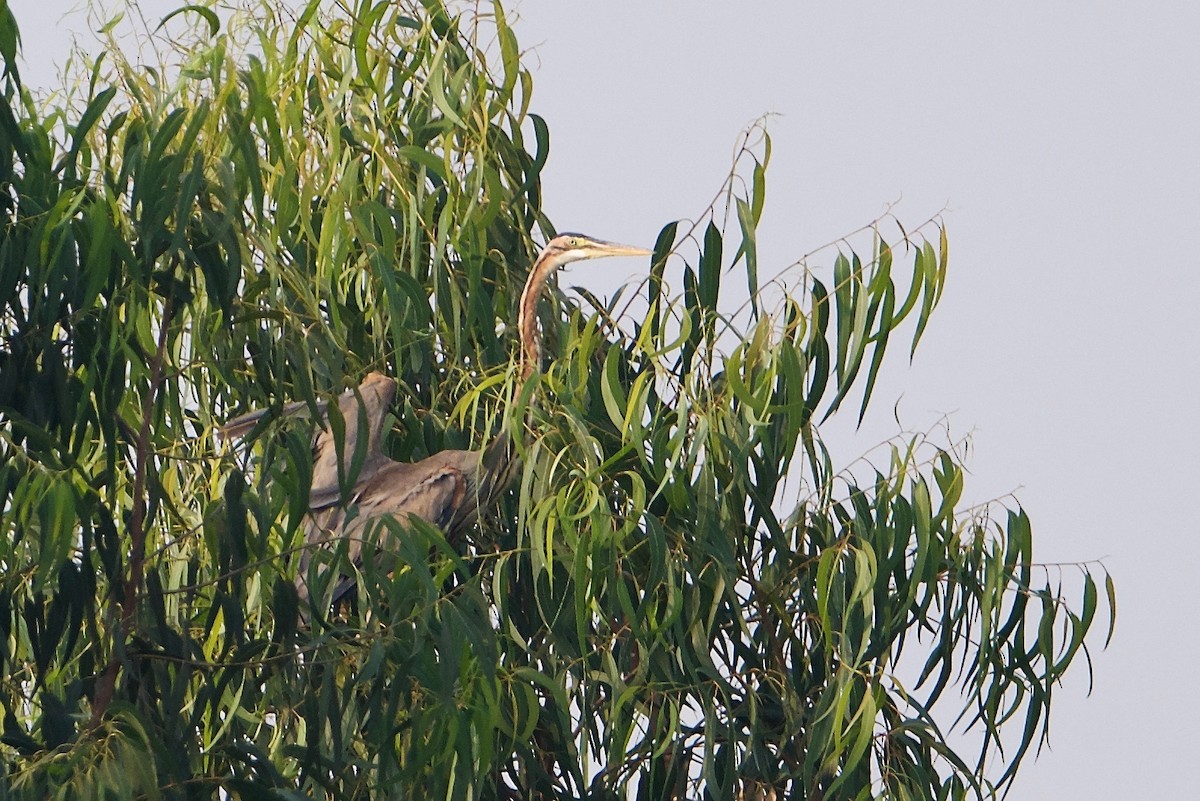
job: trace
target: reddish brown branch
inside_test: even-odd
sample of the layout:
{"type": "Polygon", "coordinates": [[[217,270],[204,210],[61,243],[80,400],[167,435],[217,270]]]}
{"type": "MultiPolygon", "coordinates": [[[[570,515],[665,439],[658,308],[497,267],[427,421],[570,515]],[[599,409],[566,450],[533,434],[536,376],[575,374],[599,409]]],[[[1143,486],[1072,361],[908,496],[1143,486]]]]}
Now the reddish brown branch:
{"type": "MultiPolygon", "coordinates": [[[[150,437],[155,403],[164,378],[165,354],[174,307],[173,299],[168,298],[165,302],[155,354],[150,365],[151,371],[150,383],[142,400],[140,426],[135,447],[132,506],[129,521],[131,544],[128,575],[125,581],[122,599],[111,602],[112,618],[116,618],[119,607],[119,622],[113,638],[123,638],[130,629],[136,612],[139,588],[144,578],[147,503],[146,494],[146,479],[150,453],[150,437]]],[[[97,683],[94,695],[91,721],[92,727],[99,723],[112,699],[120,663],[117,653],[118,649],[114,647],[105,670],[97,683]]]]}

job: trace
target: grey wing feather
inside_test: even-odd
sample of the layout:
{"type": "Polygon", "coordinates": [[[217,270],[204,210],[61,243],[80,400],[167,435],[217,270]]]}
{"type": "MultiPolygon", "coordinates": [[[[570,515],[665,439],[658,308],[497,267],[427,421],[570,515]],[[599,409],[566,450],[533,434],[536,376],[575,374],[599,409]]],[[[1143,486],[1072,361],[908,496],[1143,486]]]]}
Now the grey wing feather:
{"type": "MultiPolygon", "coordinates": [[[[247,436],[264,417],[272,415],[273,409],[267,408],[250,412],[231,419],[217,429],[217,433],[220,439],[227,440],[247,436]]],[[[278,409],[275,416],[279,417],[300,416],[310,408],[306,402],[294,402],[285,405],[278,409]]],[[[327,402],[320,400],[317,404],[318,411],[323,414],[327,406],[327,402]]]]}
{"type": "Polygon", "coordinates": [[[396,381],[379,373],[372,373],[356,388],[343,393],[338,399],[337,410],[342,423],[340,439],[334,435],[332,426],[327,423],[314,439],[310,506],[317,508],[314,502],[322,494],[333,490],[339,498],[341,481],[353,480],[356,484],[368,479],[368,468],[375,468],[382,462],[389,462],[382,454],[383,419],[395,396],[397,387],[396,381]],[[350,476],[356,456],[362,458],[362,468],[357,476],[350,476]],[[365,426],[365,438],[361,433],[365,426]]]}
{"type": "MultiPolygon", "coordinates": [[[[312,508],[305,524],[306,547],[301,559],[296,584],[301,600],[306,601],[309,596],[307,581],[313,551],[336,539],[347,538],[348,557],[355,566],[362,566],[363,539],[370,523],[389,516],[403,521],[410,516],[415,516],[445,531],[454,518],[455,512],[463,503],[469,483],[463,471],[438,455],[415,464],[391,462],[379,468],[365,481],[356,486],[350,501],[352,508],[356,507],[356,515],[347,524],[345,508],[340,505],[340,493],[336,487],[313,498],[324,505],[312,508]]],[[[330,602],[335,603],[355,585],[354,577],[343,577],[336,585],[330,602]]]]}
{"type": "MultiPolygon", "coordinates": [[[[349,546],[353,563],[357,568],[362,566],[362,537],[371,523],[386,517],[392,517],[402,522],[411,517],[416,517],[444,530],[461,502],[467,485],[462,472],[452,467],[445,467],[428,475],[409,491],[397,496],[391,495],[378,499],[378,506],[365,490],[360,505],[362,524],[352,523],[350,527],[360,535],[349,546]]],[[[332,594],[331,603],[335,604],[355,587],[356,579],[350,575],[339,580],[332,594]]],[[[386,548],[383,538],[391,536],[390,530],[380,529],[377,534],[382,548],[386,548]]],[[[407,467],[412,465],[397,465],[407,467]]]]}

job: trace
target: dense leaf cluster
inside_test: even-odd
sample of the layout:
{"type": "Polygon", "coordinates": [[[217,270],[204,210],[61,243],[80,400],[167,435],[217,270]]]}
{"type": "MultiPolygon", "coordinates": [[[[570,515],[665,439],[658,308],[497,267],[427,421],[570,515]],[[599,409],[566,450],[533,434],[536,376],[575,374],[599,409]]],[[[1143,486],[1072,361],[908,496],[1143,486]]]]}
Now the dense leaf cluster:
{"type": "MultiPolygon", "coordinates": [[[[1083,645],[1100,603],[1088,571],[1077,612],[1033,563],[1030,523],[1021,509],[964,509],[961,460],[918,439],[898,441],[869,476],[836,470],[817,427],[850,397],[864,414],[889,343],[907,320],[914,349],[943,291],[947,238],[901,232],[894,248],[875,233],[866,260],[845,246],[824,278],[799,265],[788,290],[760,284],[755,230],[763,208],[770,140],[753,128],[722,193],[734,226],[712,207],[692,230],[663,227],[647,280],[608,301],[553,292],[541,311],[550,364],[523,387],[512,369],[516,302],[539,236],[552,234],[538,191],[549,142],[546,122],[529,113],[531,80],[500,5],[467,15],[437,2],[345,2],[323,10],[315,0],[293,17],[269,4],[229,16],[190,6],[164,23],[180,59],[151,68],[136,65],[110,40],[79,91],[59,103],[36,99],[18,81],[16,21],[0,6],[0,54],[6,63],[0,126],[0,790],[15,797],[178,798],[244,797],[665,798],[967,798],[1001,790],[1045,729],[1053,687],[1083,645]],[[296,399],[315,405],[373,370],[395,376],[402,385],[387,447],[397,460],[480,444],[506,425],[522,443],[523,479],[467,541],[453,543],[420,522],[387,521],[369,534],[388,560],[362,566],[356,603],[307,627],[293,586],[311,475],[312,422],[264,424],[249,448],[219,442],[213,431],[231,415],[296,399]],[[946,701],[983,735],[978,758],[960,755],[939,726],[946,701]],[[732,315],[721,282],[734,266],[746,275],[747,309],[732,315]]],[[[344,547],[329,557],[348,573],[344,547]]]]}

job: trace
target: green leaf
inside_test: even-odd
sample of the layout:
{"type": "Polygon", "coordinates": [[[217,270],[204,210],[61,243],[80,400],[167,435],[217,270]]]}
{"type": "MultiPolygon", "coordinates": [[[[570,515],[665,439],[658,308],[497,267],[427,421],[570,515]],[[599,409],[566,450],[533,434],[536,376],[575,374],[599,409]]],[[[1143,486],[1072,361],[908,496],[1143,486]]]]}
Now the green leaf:
{"type": "Polygon", "coordinates": [[[922,306],[917,322],[910,350],[910,358],[915,352],[917,346],[923,334],[940,294],[943,283],[944,266],[939,265],[931,243],[926,242],[917,257],[917,261],[920,265],[922,282],[922,306]]]}
{"type": "Polygon", "coordinates": [[[747,284],[753,316],[758,316],[758,297],[759,293],[758,280],[757,253],[755,225],[757,221],[747,202],[741,198],[736,198],[736,204],[738,217],[743,237],[738,253],[735,257],[734,262],[740,256],[744,256],[746,262],[747,284]]]}
{"type": "Polygon", "coordinates": [[[73,166],[86,137],[110,103],[116,94],[116,89],[109,87],[92,98],[81,116],[72,133],[72,144],[65,159],[73,166]]]}
{"type": "Polygon", "coordinates": [[[1108,630],[1104,644],[1106,648],[1110,644],[1115,628],[1117,613],[1117,606],[1115,586],[1110,573],[1105,572],[1105,585],[1110,613],[1108,630]]]}
{"type": "Polygon", "coordinates": [[[215,12],[211,9],[204,6],[189,4],[180,7],[170,12],[162,18],[156,29],[156,32],[166,25],[167,22],[176,16],[189,13],[193,13],[198,15],[203,18],[209,27],[209,34],[214,37],[219,33],[220,27],[220,21],[215,12]]]}
{"type": "Polygon", "coordinates": [[[716,315],[719,291],[722,253],[722,236],[711,220],[705,230],[704,245],[699,266],[698,293],[697,298],[700,310],[708,315],[716,315]]]}
{"type": "Polygon", "coordinates": [[[0,4],[0,56],[4,62],[4,75],[11,78],[19,87],[20,81],[16,63],[16,57],[21,41],[19,29],[14,16],[7,4],[6,2],[0,4]]]}
{"type": "Polygon", "coordinates": [[[399,157],[416,163],[426,168],[443,182],[447,181],[447,175],[445,166],[441,159],[424,149],[413,145],[407,145],[397,148],[396,153],[399,157]]]}

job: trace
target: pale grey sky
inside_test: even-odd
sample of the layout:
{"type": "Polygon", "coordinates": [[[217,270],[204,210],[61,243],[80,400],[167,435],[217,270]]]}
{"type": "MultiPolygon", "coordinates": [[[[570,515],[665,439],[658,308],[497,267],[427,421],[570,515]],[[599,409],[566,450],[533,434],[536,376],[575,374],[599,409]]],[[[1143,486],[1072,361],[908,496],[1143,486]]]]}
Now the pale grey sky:
{"type": "MultiPolygon", "coordinates": [[[[724,176],[740,129],[767,111],[774,148],[759,247],[763,274],[873,219],[896,199],[898,217],[914,225],[947,206],[952,266],[945,296],[911,368],[901,363],[882,379],[862,441],[871,443],[892,432],[894,399],[907,426],[924,429],[948,412],[955,432],[975,431],[969,497],[981,500],[1015,490],[1033,520],[1038,561],[1069,562],[1102,558],[1117,582],[1121,607],[1117,633],[1107,652],[1094,639],[1095,690],[1088,698],[1082,662],[1054,699],[1051,749],[1025,767],[1010,798],[1184,798],[1195,789],[1199,588],[1193,576],[1200,561],[1200,425],[1197,421],[1200,272],[1191,253],[1200,228],[1200,8],[1195,2],[950,2],[734,3],[525,0],[510,4],[522,48],[534,48],[534,110],[549,122],[553,142],[545,179],[546,208],[558,225],[628,242],[651,244],[662,222],[702,212],[724,176]]],[[[66,46],[59,19],[76,0],[10,0],[25,37],[27,81],[49,82],[66,46]]],[[[148,17],[183,2],[144,2],[148,17]]],[[[607,289],[579,271],[569,282],[607,289]]],[[[849,442],[837,456],[855,457],[849,442]]]]}

